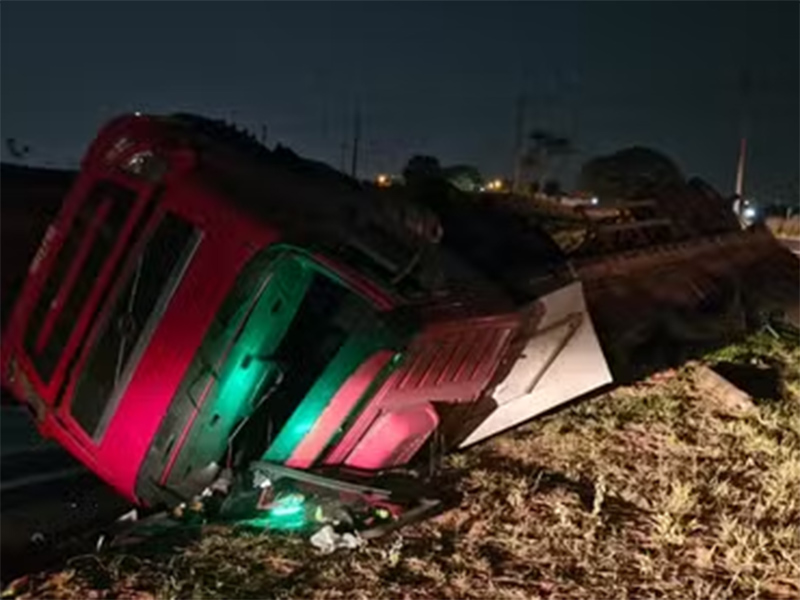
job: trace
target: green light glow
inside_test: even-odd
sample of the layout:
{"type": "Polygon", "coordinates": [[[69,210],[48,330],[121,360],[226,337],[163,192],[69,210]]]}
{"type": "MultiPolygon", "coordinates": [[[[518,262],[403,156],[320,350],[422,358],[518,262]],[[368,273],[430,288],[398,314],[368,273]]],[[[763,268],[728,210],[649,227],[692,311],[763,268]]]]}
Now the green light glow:
{"type": "Polygon", "coordinates": [[[231,365],[222,376],[217,412],[237,415],[242,411],[248,412],[247,402],[274,368],[269,361],[263,358],[271,355],[285,334],[311,281],[312,272],[302,269],[295,260],[282,260],[275,265],[268,286],[252,312],[244,329],[226,366],[231,365]],[[275,306],[282,306],[281,310],[276,312],[275,306]]]}
{"type": "Polygon", "coordinates": [[[346,379],[373,353],[387,344],[387,336],[383,329],[362,334],[351,336],[342,347],[292,415],[265,454],[263,460],[280,463],[288,460],[296,447],[308,433],[346,379]]]}
{"type": "Polygon", "coordinates": [[[291,496],[271,508],[269,512],[270,516],[275,517],[293,516],[303,512],[305,509],[305,502],[302,496],[297,495],[295,496],[291,496]]]}
{"type": "MultiPolygon", "coordinates": [[[[335,277],[310,266],[296,256],[285,256],[270,264],[259,299],[246,307],[249,313],[244,324],[232,321],[223,338],[234,345],[218,372],[216,382],[201,409],[202,413],[192,430],[186,446],[194,451],[182,453],[174,469],[176,473],[185,473],[196,462],[215,460],[226,451],[227,436],[222,433],[233,431],[236,425],[252,413],[260,399],[259,391],[268,388],[267,383],[278,378],[278,367],[272,359],[289,329],[315,277],[335,277]]],[[[279,463],[287,461],[298,445],[312,430],[318,419],[343,384],[369,356],[381,349],[395,347],[409,332],[401,332],[377,319],[373,320],[365,315],[364,320],[341,346],[303,398],[292,398],[286,401],[298,402],[294,411],[275,435],[272,443],[263,454],[264,459],[279,463]]],[[[359,401],[359,411],[363,406],[365,399],[359,401]]],[[[375,392],[371,385],[369,395],[375,392]]]]}
{"type": "Polygon", "coordinates": [[[265,374],[263,368],[259,368],[260,365],[255,365],[251,364],[247,367],[243,367],[240,362],[225,379],[220,391],[220,395],[221,399],[230,401],[233,405],[231,408],[239,406],[243,398],[249,397],[265,374]]]}
{"type": "MultiPolygon", "coordinates": [[[[239,299],[245,311],[250,311],[244,324],[238,319],[228,321],[228,328],[220,334],[220,357],[224,346],[234,344],[219,371],[215,384],[202,406],[200,416],[197,420],[184,447],[192,451],[181,453],[172,471],[183,476],[196,464],[218,459],[226,450],[227,436],[241,420],[251,414],[257,401],[258,391],[268,379],[276,376],[276,365],[269,359],[283,338],[313,277],[313,271],[302,266],[294,257],[283,257],[268,264],[268,269],[260,278],[263,289],[259,298],[249,297],[256,305],[245,304],[243,297],[239,299]]],[[[238,317],[246,316],[244,311],[238,317]]],[[[200,394],[202,387],[195,391],[200,394]]]]}
{"type": "Polygon", "coordinates": [[[268,510],[266,516],[251,519],[241,522],[240,524],[253,528],[265,530],[293,530],[302,529],[307,524],[306,511],[307,510],[305,498],[300,494],[291,494],[280,499],[268,510]]]}

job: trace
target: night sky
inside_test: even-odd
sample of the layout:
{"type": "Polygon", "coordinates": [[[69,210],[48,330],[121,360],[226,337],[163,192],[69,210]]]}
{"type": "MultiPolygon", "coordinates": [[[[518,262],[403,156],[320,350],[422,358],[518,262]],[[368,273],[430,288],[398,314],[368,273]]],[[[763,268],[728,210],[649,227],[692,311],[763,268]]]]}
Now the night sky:
{"type": "Polygon", "coordinates": [[[675,159],[687,173],[703,176],[725,193],[732,192],[739,134],[744,111],[752,152],[746,188],[759,201],[797,202],[799,151],[799,3],[791,2],[454,3],[376,2],[365,3],[147,2],[2,2],[2,137],[15,137],[32,148],[28,163],[74,166],[99,126],[115,114],[134,110],[158,112],[189,111],[231,119],[259,134],[262,122],[268,126],[268,144],[279,142],[338,167],[357,102],[363,112],[362,176],[398,171],[411,153],[433,153],[445,164],[474,163],[487,177],[511,174],[515,98],[523,92],[529,96],[530,123],[569,136],[580,150],[571,171],[588,157],[636,144],[657,148],[675,159]],[[739,88],[742,70],[749,72],[753,85],[745,102],[739,88]]]}

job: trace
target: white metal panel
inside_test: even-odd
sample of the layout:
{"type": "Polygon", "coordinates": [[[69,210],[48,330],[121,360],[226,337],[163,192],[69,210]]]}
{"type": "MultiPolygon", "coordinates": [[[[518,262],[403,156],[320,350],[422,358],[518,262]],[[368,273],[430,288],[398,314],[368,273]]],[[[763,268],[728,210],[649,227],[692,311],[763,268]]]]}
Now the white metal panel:
{"type": "Polygon", "coordinates": [[[508,374],[492,391],[491,396],[499,405],[461,444],[462,448],[526,421],[539,414],[611,382],[612,378],[586,307],[581,282],[575,282],[541,298],[545,311],[541,321],[508,374]]]}

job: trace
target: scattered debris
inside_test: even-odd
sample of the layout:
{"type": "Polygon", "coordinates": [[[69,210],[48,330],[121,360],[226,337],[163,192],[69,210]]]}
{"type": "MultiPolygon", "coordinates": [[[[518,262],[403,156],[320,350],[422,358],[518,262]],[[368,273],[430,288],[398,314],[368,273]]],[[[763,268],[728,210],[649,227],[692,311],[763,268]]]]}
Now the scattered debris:
{"type": "Polygon", "coordinates": [[[388,563],[390,567],[395,567],[399,562],[402,556],[402,552],[404,543],[402,536],[398,536],[392,543],[390,547],[382,551],[382,558],[388,563]]]}
{"type": "Polygon", "coordinates": [[[218,492],[226,495],[230,490],[233,480],[233,471],[229,468],[224,468],[216,480],[207,489],[209,496],[215,492],[218,492]]]}
{"type": "Polygon", "coordinates": [[[43,533],[39,532],[34,532],[36,533],[33,533],[30,539],[33,544],[43,544],[45,541],[45,537],[43,533]]]}
{"type": "Polygon", "coordinates": [[[135,508],[120,516],[117,520],[117,522],[134,522],[138,520],[138,513],[136,508],[135,508]]]}
{"type": "Polygon", "coordinates": [[[171,510],[139,519],[133,510],[117,520],[117,525],[123,529],[113,534],[110,545],[102,535],[97,544],[97,550],[109,545],[117,548],[134,545],[149,539],[182,531],[191,535],[202,533],[204,526],[220,526],[260,533],[283,532],[305,537],[325,555],[340,549],[354,549],[397,528],[426,518],[442,507],[442,501],[430,497],[430,493],[418,495],[416,486],[406,479],[398,480],[393,487],[379,488],[365,485],[329,474],[323,475],[258,461],[247,470],[234,474],[229,471],[189,502],[181,503],[171,510]]]}
{"type": "Polygon", "coordinates": [[[325,525],[310,537],[310,543],[324,554],[329,554],[338,549],[356,549],[364,543],[357,533],[352,533],[348,532],[341,534],[335,532],[334,528],[330,525],[325,525]]]}

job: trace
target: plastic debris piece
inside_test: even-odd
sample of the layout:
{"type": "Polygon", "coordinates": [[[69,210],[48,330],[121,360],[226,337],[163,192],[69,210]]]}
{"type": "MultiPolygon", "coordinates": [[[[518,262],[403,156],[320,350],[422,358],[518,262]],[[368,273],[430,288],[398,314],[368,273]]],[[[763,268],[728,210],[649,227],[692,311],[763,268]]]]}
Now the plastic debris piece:
{"type": "Polygon", "coordinates": [[[275,489],[270,485],[263,488],[260,493],[258,499],[256,506],[257,510],[265,510],[269,508],[272,504],[275,499],[275,489]]]}
{"type": "Polygon", "coordinates": [[[120,516],[117,520],[117,522],[134,522],[138,520],[138,514],[137,509],[134,508],[128,512],[120,516]]]}
{"type": "Polygon", "coordinates": [[[263,489],[271,486],[272,482],[270,478],[264,473],[256,469],[253,474],[253,487],[263,489]]]}
{"type": "Polygon", "coordinates": [[[318,522],[324,522],[325,520],[324,510],[323,510],[322,506],[318,506],[315,508],[314,515],[314,520],[318,522]]]}
{"type": "Polygon", "coordinates": [[[95,551],[99,552],[103,546],[105,541],[105,535],[101,534],[98,538],[95,551]]]}
{"type": "Polygon", "coordinates": [[[336,535],[333,528],[329,525],[325,525],[309,538],[310,543],[324,554],[330,554],[336,549],[336,535]]]}
{"type": "Polygon", "coordinates": [[[362,545],[363,541],[358,535],[357,533],[351,533],[347,532],[347,533],[342,534],[338,541],[337,546],[341,548],[351,549],[355,549],[362,545]]]}
{"type": "Polygon", "coordinates": [[[324,499],[319,499],[313,514],[313,520],[320,524],[345,525],[349,527],[354,527],[354,519],[348,507],[338,500],[324,499]]]}
{"type": "Polygon", "coordinates": [[[324,554],[329,554],[338,549],[355,549],[359,547],[363,544],[363,540],[356,533],[337,534],[331,525],[325,525],[310,538],[310,543],[324,554]]]}
{"type": "Polygon", "coordinates": [[[233,471],[229,468],[224,468],[221,472],[217,479],[207,488],[210,494],[216,492],[223,494],[228,494],[232,485],[233,479],[233,471]]]}

